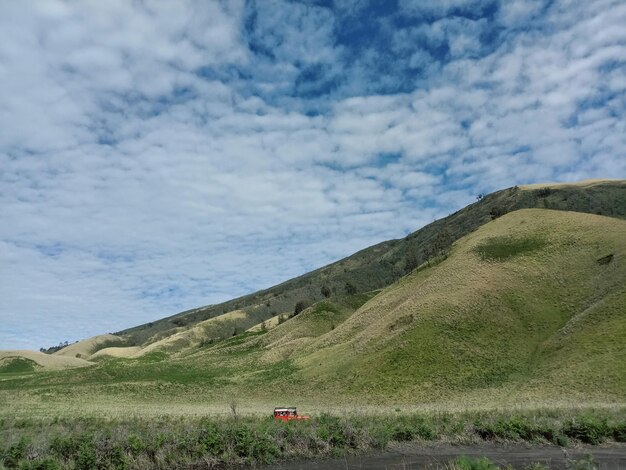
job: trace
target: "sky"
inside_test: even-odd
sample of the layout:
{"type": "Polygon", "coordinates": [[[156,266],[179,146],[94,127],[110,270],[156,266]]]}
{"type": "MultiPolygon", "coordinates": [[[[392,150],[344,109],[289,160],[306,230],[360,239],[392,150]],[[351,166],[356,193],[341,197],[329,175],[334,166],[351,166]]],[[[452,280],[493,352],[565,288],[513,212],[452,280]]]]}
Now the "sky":
{"type": "Polygon", "coordinates": [[[476,195],[524,183],[626,177],[626,2],[622,0],[461,0],[173,1],[87,0],[77,2],[50,1],[0,2],[0,349],[36,349],[130,327],[194,307],[216,303],[284,281],[384,240],[399,238],[476,200],[476,195]]]}

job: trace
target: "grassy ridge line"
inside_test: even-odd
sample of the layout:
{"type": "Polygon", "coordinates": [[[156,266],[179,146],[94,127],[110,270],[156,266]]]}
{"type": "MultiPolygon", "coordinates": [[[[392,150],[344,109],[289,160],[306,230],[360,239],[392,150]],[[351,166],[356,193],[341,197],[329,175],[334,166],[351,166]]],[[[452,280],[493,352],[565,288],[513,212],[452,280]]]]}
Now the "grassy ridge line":
{"type": "Polygon", "coordinates": [[[52,469],[67,468],[79,469],[104,468],[127,469],[156,468],[205,468],[269,463],[285,459],[326,457],[386,448],[390,442],[425,441],[455,443],[479,443],[485,441],[546,443],[566,446],[581,442],[594,445],[609,441],[626,442],[626,413],[623,408],[619,413],[608,414],[600,410],[588,410],[583,413],[556,411],[517,413],[404,414],[400,409],[395,414],[372,416],[351,415],[342,417],[324,414],[305,422],[276,422],[271,417],[261,418],[235,416],[224,419],[200,419],[183,421],[167,418],[152,420],[114,420],[102,419],[2,420],[0,428],[0,468],[52,469]]]}
{"type": "Polygon", "coordinates": [[[443,231],[453,240],[457,240],[490,220],[493,213],[504,213],[524,208],[547,208],[600,214],[626,219],[626,181],[609,181],[586,186],[567,186],[526,190],[511,188],[493,193],[447,217],[426,226],[401,240],[390,240],[360,251],[349,257],[270,288],[220,304],[197,308],[120,332],[134,345],[142,344],[154,336],[161,340],[182,325],[189,326],[231,311],[241,309],[247,312],[250,323],[246,324],[244,329],[278,314],[292,311],[297,301],[304,300],[310,304],[323,299],[321,288],[326,285],[335,295],[343,293],[347,283],[354,285],[360,293],[386,287],[406,273],[407,258],[412,258],[418,264],[426,260],[426,252],[439,233],[443,231]]]}

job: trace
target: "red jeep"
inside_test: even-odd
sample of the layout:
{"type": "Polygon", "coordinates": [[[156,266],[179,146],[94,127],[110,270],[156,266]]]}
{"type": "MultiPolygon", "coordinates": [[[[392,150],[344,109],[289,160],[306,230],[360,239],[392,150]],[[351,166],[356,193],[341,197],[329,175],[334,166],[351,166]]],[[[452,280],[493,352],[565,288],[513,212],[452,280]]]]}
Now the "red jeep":
{"type": "Polygon", "coordinates": [[[287,421],[294,420],[305,420],[309,419],[309,416],[298,415],[296,407],[283,407],[281,408],[274,408],[274,419],[279,420],[287,421]]]}

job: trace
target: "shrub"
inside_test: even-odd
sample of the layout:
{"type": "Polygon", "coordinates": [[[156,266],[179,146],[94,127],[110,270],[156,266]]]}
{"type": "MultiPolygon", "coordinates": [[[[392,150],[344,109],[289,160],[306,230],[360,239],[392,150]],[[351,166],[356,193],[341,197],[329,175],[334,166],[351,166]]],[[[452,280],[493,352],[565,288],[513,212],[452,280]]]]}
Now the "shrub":
{"type": "Polygon", "coordinates": [[[490,213],[491,219],[494,220],[506,214],[507,213],[506,209],[501,206],[495,206],[491,208],[490,213]]]}
{"type": "Polygon", "coordinates": [[[127,448],[130,453],[135,456],[139,455],[142,452],[146,449],[146,446],[142,439],[136,435],[132,434],[128,437],[127,444],[127,448]]]}
{"type": "Polygon", "coordinates": [[[552,192],[551,188],[547,187],[545,187],[538,190],[537,191],[537,196],[541,198],[545,198],[549,196],[552,192]]]}
{"type": "Polygon", "coordinates": [[[324,413],[320,417],[317,424],[318,424],[316,431],[317,436],[322,440],[328,443],[332,447],[344,447],[346,444],[346,439],[343,431],[344,429],[340,419],[337,417],[324,413]]]}
{"type": "Polygon", "coordinates": [[[298,315],[299,314],[305,309],[307,308],[307,302],[303,300],[301,300],[297,302],[294,308],[294,316],[298,315]]]}
{"type": "Polygon", "coordinates": [[[78,440],[71,437],[54,436],[50,444],[50,449],[53,454],[66,460],[72,458],[76,452],[78,448],[78,440]]]}
{"type": "Polygon", "coordinates": [[[10,446],[4,453],[4,465],[10,468],[16,468],[18,465],[20,460],[24,459],[26,457],[27,445],[27,441],[23,438],[18,442],[10,446]]]}
{"type": "Polygon", "coordinates": [[[613,439],[618,442],[626,442],[626,422],[625,422],[617,424],[613,428],[613,439]]]}
{"type": "Polygon", "coordinates": [[[550,470],[550,468],[546,465],[542,463],[538,462],[535,462],[525,467],[525,470],[550,470]]]}
{"type": "Polygon", "coordinates": [[[485,423],[479,422],[474,424],[475,431],[482,439],[497,439],[534,441],[543,439],[558,445],[567,445],[567,438],[562,432],[547,425],[542,425],[528,422],[524,417],[512,417],[507,419],[500,419],[494,422],[485,423]]]}
{"type": "Polygon", "coordinates": [[[598,470],[598,465],[595,460],[591,454],[587,454],[582,458],[572,462],[574,466],[572,466],[574,470],[598,470]]]}
{"type": "Polygon", "coordinates": [[[61,470],[60,464],[54,459],[48,458],[43,459],[38,459],[31,462],[25,462],[20,465],[20,470],[61,470]]]}
{"type": "Polygon", "coordinates": [[[608,420],[590,416],[582,416],[578,418],[570,420],[564,427],[563,431],[566,436],[591,444],[598,444],[604,441],[606,438],[611,436],[611,430],[606,421],[608,420]]]}
{"type": "Polygon", "coordinates": [[[90,440],[85,439],[79,446],[75,461],[77,470],[92,470],[99,467],[98,466],[96,451],[93,442],[90,440]]]}
{"type": "Polygon", "coordinates": [[[200,441],[208,453],[214,456],[218,456],[222,454],[226,451],[226,445],[222,434],[218,428],[214,423],[209,423],[201,430],[200,441]]]}
{"type": "Polygon", "coordinates": [[[345,286],[345,290],[348,295],[353,295],[357,293],[357,289],[355,285],[350,282],[346,282],[345,286]]]}
{"type": "Polygon", "coordinates": [[[321,293],[325,298],[329,298],[331,295],[331,289],[326,285],[325,285],[321,287],[321,293]]]}

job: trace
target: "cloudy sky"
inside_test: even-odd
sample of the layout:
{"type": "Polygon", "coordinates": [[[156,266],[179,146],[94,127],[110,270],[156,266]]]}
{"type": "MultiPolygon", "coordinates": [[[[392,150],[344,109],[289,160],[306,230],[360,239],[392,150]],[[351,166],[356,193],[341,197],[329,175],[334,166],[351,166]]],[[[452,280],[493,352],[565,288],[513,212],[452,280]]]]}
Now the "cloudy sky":
{"type": "Polygon", "coordinates": [[[7,1],[0,1],[0,348],[38,348],[128,327],[201,305],[215,303],[277,283],[350,254],[373,243],[402,236],[473,201],[477,194],[523,183],[626,176],[626,2],[622,0],[488,0],[186,1],[7,1]]]}

